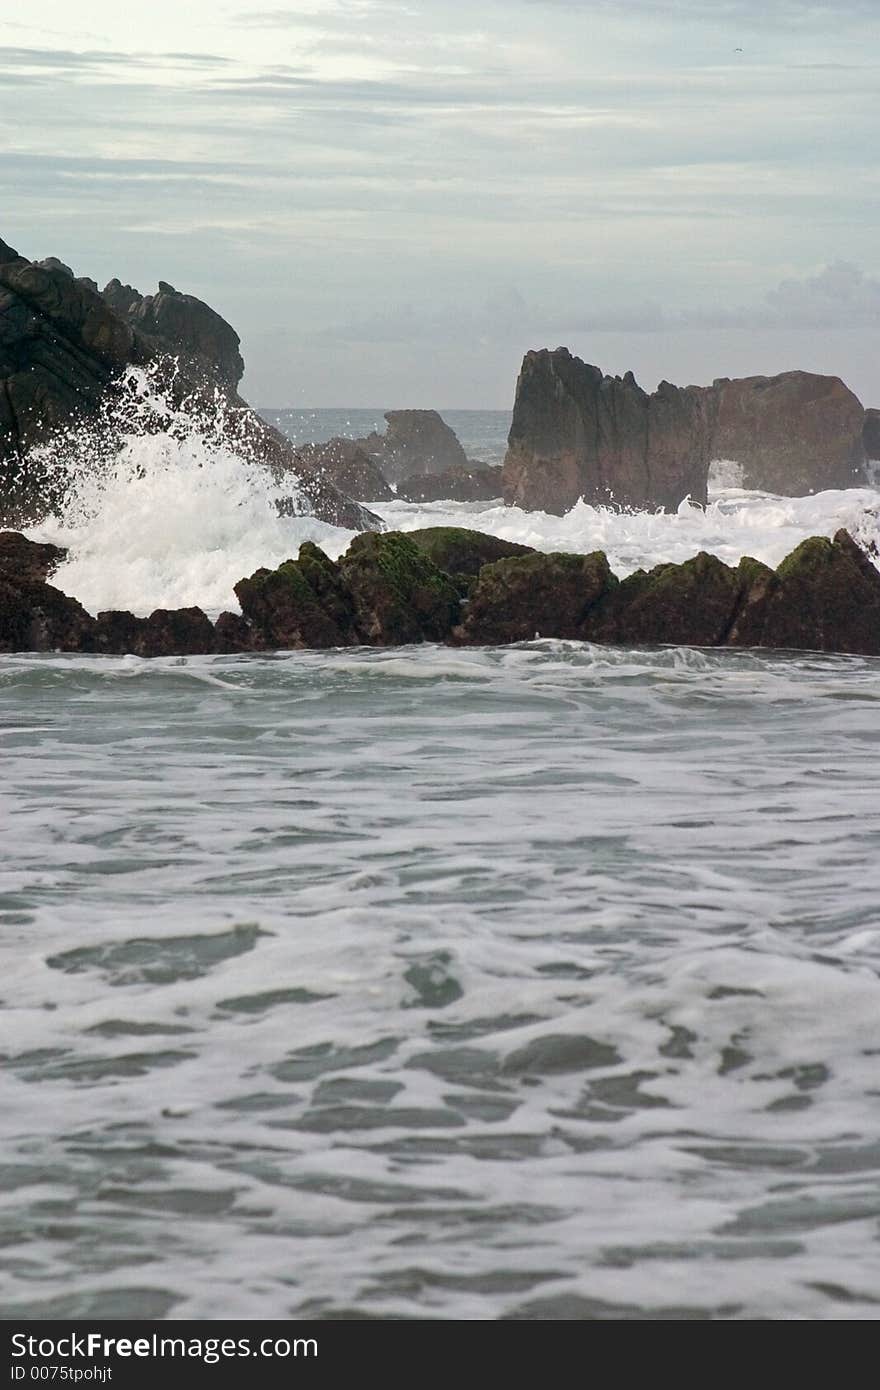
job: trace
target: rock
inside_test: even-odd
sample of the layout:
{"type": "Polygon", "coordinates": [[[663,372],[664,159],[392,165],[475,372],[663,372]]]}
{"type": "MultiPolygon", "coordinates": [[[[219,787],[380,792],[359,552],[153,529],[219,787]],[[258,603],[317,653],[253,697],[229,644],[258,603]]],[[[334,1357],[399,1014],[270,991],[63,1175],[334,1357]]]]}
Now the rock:
{"type": "Polygon", "coordinates": [[[452,576],[475,577],[484,565],[506,558],[536,553],[531,547],[465,528],[453,527],[428,527],[406,532],[408,539],[439,569],[452,576]]]}
{"type": "Polygon", "coordinates": [[[647,572],[640,570],[627,577],[590,614],[583,633],[589,640],[627,645],[662,644],[705,646],[721,645],[726,642],[747,592],[760,576],[759,571],[770,577],[772,572],[751,559],[743,560],[735,570],[727,566],[715,556],[703,552],[681,564],[663,564],[647,572]]]}
{"type": "Polygon", "coordinates": [[[448,500],[463,502],[488,501],[502,497],[502,466],[469,466],[453,468],[440,473],[408,478],[400,482],[397,487],[397,496],[409,502],[420,503],[448,500]]]}
{"type": "Polygon", "coordinates": [[[164,281],[159,281],[158,294],[144,296],[132,287],[113,278],[102,292],[103,299],[114,311],[159,352],[182,360],[193,373],[209,384],[230,390],[237,388],[244,371],[244,364],[240,351],[240,339],[231,326],[215,311],[197,297],[179,292],[164,281]]]}
{"type": "MultiPolygon", "coordinates": [[[[0,240],[0,522],[17,525],[38,521],[62,504],[66,486],[64,472],[38,450],[58,432],[96,421],[95,448],[107,452],[130,425],[129,396],[122,384],[128,368],[150,367],[174,408],[184,405],[204,414],[211,428],[219,427],[231,445],[246,458],[269,467],[277,478],[291,478],[291,506],[350,529],[382,528],[380,519],[342,494],[325,478],[311,478],[290,441],[260,418],[235,391],[243,367],[234,330],[206,304],[161,282],[159,293],[150,297],[112,280],[103,297],[90,280],[73,278],[69,268],[52,258],[40,264],[29,262],[0,240]],[[166,360],[169,352],[179,359],[175,365],[166,360]]],[[[166,429],[167,417],[158,410],[153,418],[137,412],[138,429],[166,429]]]]}
{"type": "Polygon", "coordinates": [[[792,370],[776,376],[716,380],[709,391],[717,402],[711,448],[713,458],[734,459],[742,468],[743,487],[797,497],[826,489],[844,488],[863,485],[865,411],[857,398],[839,378],[792,370]]]}
{"type": "Polygon", "coordinates": [[[504,498],[511,505],[563,515],[581,498],[593,505],[674,510],[687,495],[700,502],[706,501],[713,404],[697,387],[679,388],[665,382],[650,396],[638,386],[631,372],[611,379],[561,348],[526,353],[518,381],[508,448],[503,467],[504,498]]]}
{"type": "Polygon", "coordinates": [[[374,458],[355,440],[337,437],[323,444],[300,446],[298,454],[311,476],[323,476],[341,492],[358,501],[375,502],[393,500],[395,495],[374,458]]]}
{"type": "Polygon", "coordinates": [[[194,606],[177,610],[155,610],[148,618],[139,618],[126,611],[113,610],[99,613],[87,649],[99,654],[132,655],[147,657],[214,654],[219,646],[213,625],[202,610],[194,606]]]}
{"type": "Polygon", "coordinates": [[[331,560],[314,544],[307,542],[300,547],[298,560],[287,560],[275,570],[262,569],[235,585],[235,591],[245,618],[263,646],[282,649],[323,648],[351,645],[361,640],[355,624],[355,603],[342,576],[340,566],[331,560]]]}
{"type": "Polygon", "coordinates": [[[497,561],[482,567],[453,638],[459,644],[495,645],[544,638],[580,639],[583,635],[590,610],[617,587],[618,581],[609,568],[604,552],[595,552],[586,556],[563,554],[534,554],[497,561]]]}
{"type": "Polygon", "coordinates": [[[37,543],[29,540],[20,533],[12,531],[0,531],[0,577],[13,582],[33,581],[42,582],[47,580],[67,557],[67,549],[48,543],[37,543]]]}
{"type": "Polygon", "coordinates": [[[386,479],[393,484],[413,476],[440,473],[452,468],[467,468],[467,458],[454,432],[435,410],[393,410],[384,414],[389,427],[384,435],[374,433],[358,442],[378,463],[386,479]]]}
{"type": "Polygon", "coordinates": [[[402,533],[390,532],[383,534],[369,533],[356,537],[340,562],[341,577],[352,596],[358,632],[366,644],[383,646],[428,641],[444,641],[457,619],[460,606],[460,596],[450,577],[437,568],[410,538],[402,533]]]}
{"type": "Polygon", "coordinates": [[[215,623],[215,633],[218,652],[226,654],[244,653],[265,650],[265,645],[257,632],[243,615],[223,611],[215,623]]]}
{"type": "Polygon", "coordinates": [[[0,574],[0,652],[33,652],[89,650],[89,644],[95,621],[77,601],[47,583],[26,578],[15,584],[0,574]]]}
{"type": "Polygon", "coordinates": [[[762,586],[744,610],[729,638],[731,644],[880,656],[880,574],[846,530],[840,529],[832,541],[820,536],[803,541],[777,568],[771,580],[762,586]]]}
{"type": "Polygon", "coordinates": [[[880,409],[868,408],[865,412],[865,417],[863,431],[863,445],[866,458],[872,461],[880,461],[880,409]]]}

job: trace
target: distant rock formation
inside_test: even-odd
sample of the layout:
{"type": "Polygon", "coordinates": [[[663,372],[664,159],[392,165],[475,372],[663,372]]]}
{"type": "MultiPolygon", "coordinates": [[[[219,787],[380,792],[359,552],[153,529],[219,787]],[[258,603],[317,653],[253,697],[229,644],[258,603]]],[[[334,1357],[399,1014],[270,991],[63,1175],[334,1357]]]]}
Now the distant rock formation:
{"type": "Polygon", "coordinates": [[[865,417],[863,433],[863,445],[866,458],[872,461],[880,461],[880,409],[869,408],[865,409],[865,417]]]}
{"type": "MultiPolygon", "coordinates": [[[[380,520],[338,491],[326,477],[310,472],[288,440],[259,417],[235,391],[242,369],[237,335],[214,311],[191,296],[181,295],[163,283],[158,295],[145,297],[113,281],[104,298],[91,280],[74,277],[69,268],[53,257],[41,263],[29,262],[0,240],[0,524],[33,522],[55,506],[64,481],[49,475],[34,448],[47,442],[59,431],[96,418],[114,401],[124,417],[125,394],[120,385],[127,368],[163,366],[169,353],[179,359],[159,376],[172,402],[202,402],[206,412],[215,412],[214,392],[219,389],[225,401],[225,430],[231,444],[246,456],[270,467],[278,478],[290,477],[293,493],[303,495],[320,519],[359,530],[382,526],[380,520]]],[[[154,428],[164,427],[159,415],[154,428]]]]}
{"type": "Polygon", "coordinates": [[[333,485],[348,496],[362,502],[379,502],[393,499],[395,495],[376,461],[357,440],[341,437],[335,437],[322,444],[299,445],[298,455],[313,474],[325,476],[333,485]]]}
{"type": "Polygon", "coordinates": [[[664,381],[651,396],[640,388],[631,373],[612,378],[563,349],[527,352],[519,377],[503,477],[505,501],[523,508],[564,514],[582,497],[589,503],[621,507],[674,509],[686,495],[701,503],[706,501],[712,423],[710,402],[698,388],[678,388],[664,381]]]}
{"type": "Polygon", "coordinates": [[[489,501],[502,496],[502,466],[477,466],[470,462],[467,466],[448,469],[441,473],[431,474],[404,479],[397,485],[397,497],[416,504],[445,500],[462,502],[489,501]]]}
{"type": "Polygon", "coordinates": [[[705,394],[715,399],[714,422],[710,445],[712,459],[732,459],[741,465],[744,487],[790,496],[801,496],[819,490],[857,486],[863,483],[865,411],[857,398],[839,378],[792,370],[776,376],[716,380],[705,394]]]}
{"type": "Polygon", "coordinates": [[[526,353],[519,378],[503,476],[505,501],[524,508],[562,514],[580,500],[619,507],[675,509],[685,497],[705,503],[710,461],[723,457],[740,463],[745,487],[792,495],[859,485],[863,481],[865,412],[857,398],[838,378],[793,371],[769,378],[717,379],[711,387],[676,387],[664,381],[650,396],[639,387],[632,374],[611,378],[562,349],[526,353]]]}
{"type": "Polygon", "coordinates": [[[384,415],[389,427],[384,435],[374,432],[363,439],[357,441],[366,452],[375,458],[387,480],[393,484],[414,476],[441,473],[449,469],[467,467],[466,455],[456,435],[435,410],[390,410],[384,415]]]}

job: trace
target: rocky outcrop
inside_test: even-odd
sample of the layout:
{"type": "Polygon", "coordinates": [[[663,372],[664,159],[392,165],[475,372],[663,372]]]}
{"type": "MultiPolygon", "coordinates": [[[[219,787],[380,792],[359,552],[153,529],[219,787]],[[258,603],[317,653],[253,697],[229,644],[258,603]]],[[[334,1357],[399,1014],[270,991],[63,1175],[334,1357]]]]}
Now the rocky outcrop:
{"type": "Polygon", "coordinates": [[[385,434],[373,433],[358,442],[377,462],[387,480],[392,483],[397,483],[407,478],[444,472],[450,469],[467,467],[466,455],[454,432],[435,410],[392,410],[385,413],[388,428],[385,434]]]}
{"type": "MultiPolygon", "coordinates": [[[[358,530],[382,526],[378,518],[337,490],[329,479],[312,473],[288,440],[259,417],[234,390],[242,369],[236,333],[208,306],[163,284],[158,295],[145,297],[112,281],[104,298],[91,280],[73,278],[69,268],[54,259],[32,264],[0,240],[0,524],[32,522],[58,506],[66,488],[61,459],[47,462],[39,449],[59,431],[100,420],[96,448],[113,449],[113,433],[127,427],[127,394],[122,384],[127,368],[150,366],[173,407],[182,403],[218,422],[216,392],[223,398],[222,428],[231,445],[247,457],[268,466],[279,479],[291,479],[291,511],[305,503],[321,519],[358,530]]],[[[161,410],[152,419],[138,414],[138,428],[161,430],[169,423],[161,410]]]]}
{"type": "Polygon", "coordinates": [[[872,461],[880,461],[880,410],[868,407],[865,411],[865,417],[863,431],[863,445],[866,458],[872,461]]]}
{"type": "Polygon", "coordinates": [[[335,436],[325,443],[300,446],[298,452],[301,460],[310,473],[317,477],[323,475],[334,486],[349,497],[364,502],[378,502],[391,500],[396,496],[376,461],[356,440],[335,436]]]}
{"type": "Polygon", "coordinates": [[[649,396],[631,376],[610,377],[561,349],[527,353],[519,377],[503,477],[505,501],[524,508],[562,514],[581,498],[593,505],[674,510],[685,497],[705,503],[710,461],[721,458],[739,462],[745,487],[792,495],[861,484],[867,439],[862,437],[866,415],[858,400],[838,378],[793,371],[776,376],[716,380],[710,388],[678,387],[664,382],[649,396]]]}
{"type": "Polygon", "coordinates": [[[13,531],[0,531],[0,578],[16,582],[45,582],[64,561],[68,553],[66,549],[50,543],[36,543],[13,531]]]}
{"type": "Polygon", "coordinates": [[[80,605],[38,576],[53,560],[23,538],[0,541],[0,651],[66,651],[153,656],[435,642],[457,645],[497,645],[543,637],[631,645],[780,648],[880,656],[880,574],[846,531],[804,541],[774,570],[748,557],[732,568],[705,552],[682,564],[666,564],[617,580],[603,552],[586,555],[526,553],[491,559],[496,538],[438,527],[433,534],[366,533],[356,538],[338,564],[309,542],[275,570],[262,569],[235,586],[243,614],[223,614],[214,626],[200,609],[160,610],[143,619],[126,612],[106,612],[93,619],[80,605]],[[461,569],[443,570],[432,554],[461,569]]]}
{"type": "Polygon", "coordinates": [[[581,639],[590,609],[618,585],[603,552],[596,552],[586,556],[563,554],[538,554],[501,560],[484,567],[480,572],[465,609],[463,621],[453,634],[454,640],[467,645],[497,645],[541,638],[581,639]]]}
{"type": "Polygon", "coordinates": [[[503,559],[536,553],[532,547],[469,529],[456,527],[429,527],[406,532],[407,538],[439,569],[449,574],[475,577],[485,565],[503,559]]]}
{"type": "Polygon", "coordinates": [[[405,479],[397,485],[397,497],[415,503],[425,503],[444,500],[463,502],[488,501],[501,497],[503,490],[501,466],[469,465],[450,469],[443,472],[405,479]]]}
{"type": "Polygon", "coordinates": [[[191,373],[211,385],[219,385],[222,389],[236,390],[244,371],[244,362],[240,352],[240,339],[230,325],[208,305],[194,296],[182,293],[164,281],[159,281],[157,294],[145,295],[113,278],[102,292],[102,298],[120,319],[127,323],[158,352],[181,360],[191,373]]]}
{"type": "Polygon", "coordinates": [[[741,467],[744,487],[797,497],[821,490],[863,485],[865,411],[860,402],[839,378],[793,370],[776,376],[716,380],[706,394],[714,403],[714,425],[710,444],[711,458],[735,460],[741,467]]]}
{"type": "Polygon", "coordinates": [[[503,468],[504,499],[511,505],[562,514],[582,498],[590,504],[622,507],[675,509],[686,495],[705,503],[711,450],[712,402],[697,387],[681,389],[664,382],[652,396],[641,390],[632,374],[611,378],[562,349],[526,353],[519,377],[508,449],[503,468]]]}

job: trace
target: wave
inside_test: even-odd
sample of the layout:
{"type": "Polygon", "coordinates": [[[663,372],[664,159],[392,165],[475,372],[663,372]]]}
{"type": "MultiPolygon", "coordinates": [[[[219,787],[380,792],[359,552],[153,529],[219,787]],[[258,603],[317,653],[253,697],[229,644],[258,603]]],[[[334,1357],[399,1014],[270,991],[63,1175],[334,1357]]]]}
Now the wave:
{"type": "MultiPolygon", "coordinates": [[[[198,604],[210,614],[237,607],[232,586],[242,577],[296,555],[303,540],[315,540],[335,559],[346,550],[354,532],[319,521],[288,478],[280,482],[262,465],[228,442],[222,397],[211,407],[171,404],[147,369],[135,369],[128,375],[124,422],[108,420],[62,432],[43,451],[43,466],[64,481],[60,515],[28,530],[30,537],[66,546],[70,556],[53,581],[92,612],[119,607],[144,616],[156,608],[198,604]]],[[[704,549],[733,565],[745,554],[775,566],[804,538],[847,528],[874,558],[880,550],[880,492],[872,487],[823,492],[795,499],[729,487],[736,474],[715,468],[716,487],[705,509],[685,499],[676,512],[618,512],[580,502],[562,517],[491,503],[389,503],[374,507],[390,527],[406,531],[436,525],[468,526],[545,551],[587,552],[602,548],[618,576],[663,562],[682,562],[704,549]]]]}

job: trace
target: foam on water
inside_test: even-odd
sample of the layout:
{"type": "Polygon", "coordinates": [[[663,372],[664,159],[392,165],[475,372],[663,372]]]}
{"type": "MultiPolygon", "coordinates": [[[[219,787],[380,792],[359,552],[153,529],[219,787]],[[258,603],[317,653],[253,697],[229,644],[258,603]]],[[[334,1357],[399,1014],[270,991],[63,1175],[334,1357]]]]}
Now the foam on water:
{"type": "MultiPolygon", "coordinates": [[[[147,373],[134,371],[129,378],[139,411],[119,450],[107,459],[94,432],[70,431],[52,445],[58,470],[73,474],[62,517],[28,533],[69,547],[70,559],[57,572],[55,583],[93,612],[116,607],[146,615],[155,608],[198,604],[211,614],[238,609],[232,586],[260,566],[274,566],[297,553],[303,540],[315,540],[335,559],[346,549],[354,533],[319,522],[300,498],[297,516],[279,516],[276,503],[291,496],[291,484],[275,482],[264,467],[237,454],[224,439],[222,401],[215,416],[169,405],[147,373]],[[160,416],[166,425],[159,431],[143,428],[145,415],[160,416]]],[[[802,498],[782,498],[729,486],[735,473],[717,465],[712,475],[719,486],[706,509],[684,500],[676,513],[621,513],[580,502],[564,517],[483,503],[384,504],[374,507],[390,527],[408,530],[431,525],[464,525],[547,551],[585,552],[603,548],[619,576],[665,561],[682,561],[705,549],[733,565],[746,553],[774,566],[807,535],[831,535],[843,525],[875,555],[880,534],[880,494],[872,487],[822,493],[802,498]]]]}
{"type": "Polygon", "coordinates": [[[880,1044],[880,782],[877,759],[880,661],[812,655],[603,649],[564,641],[451,653],[442,648],[157,660],[49,656],[0,658],[6,854],[0,866],[0,1000],[4,1006],[0,1298],[5,1316],[294,1317],[316,1316],[876,1318],[880,1274],[876,1065],[880,1044]]]}

